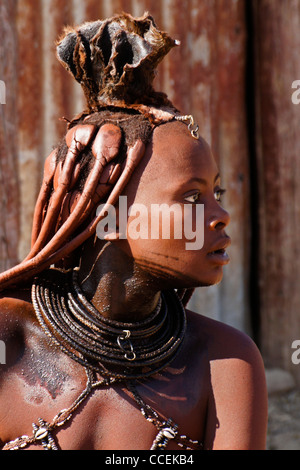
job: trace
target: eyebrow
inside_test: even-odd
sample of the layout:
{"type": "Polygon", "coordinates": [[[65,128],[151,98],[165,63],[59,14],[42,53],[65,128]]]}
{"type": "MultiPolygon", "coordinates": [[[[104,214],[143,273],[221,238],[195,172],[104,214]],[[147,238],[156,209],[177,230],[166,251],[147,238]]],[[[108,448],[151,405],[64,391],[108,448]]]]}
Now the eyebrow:
{"type": "MultiPolygon", "coordinates": [[[[185,184],[190,184],[194,182],[195,182],[205,185],[207,184],[207,181],[205,179],[198,177],[193,177],[185,184]]],[[[220,178],[220,174],[218,173],[214,179],[214,183],[220,178]]]]}

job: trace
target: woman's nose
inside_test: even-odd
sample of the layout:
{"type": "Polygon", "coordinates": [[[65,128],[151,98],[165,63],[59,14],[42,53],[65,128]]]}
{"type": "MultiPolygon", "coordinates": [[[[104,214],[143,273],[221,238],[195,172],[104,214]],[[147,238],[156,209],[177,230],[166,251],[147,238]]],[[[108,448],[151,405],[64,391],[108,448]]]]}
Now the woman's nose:
{"type": "Polygon", "coordinates": [[[223,208],[219,205],[215,210],[213,215],[209,217],[208,221],[208,225],[211,230],[220,230],[225,229],[228,225],[230,221],[230,217],[228,212],[223,208]]]}

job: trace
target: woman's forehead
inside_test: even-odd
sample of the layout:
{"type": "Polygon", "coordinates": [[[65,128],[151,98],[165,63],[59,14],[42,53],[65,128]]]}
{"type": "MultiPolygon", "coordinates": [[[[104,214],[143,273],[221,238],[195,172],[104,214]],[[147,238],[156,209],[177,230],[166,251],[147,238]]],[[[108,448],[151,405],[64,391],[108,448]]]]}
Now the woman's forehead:
{"type": "Polygon", "coordinates": [[[171,122],[157,127],[154,131],[152,141],[153,153],[157,150],[164,151],[167,153],[175,153],[179,149],[185,153],[198,152],[203,151],[210,152],[209,146],[203,138],[195,139],[192,135],[186,124],[179,122],[171,122]]]}
{"type": "Polygon", "coordinates": [[[176,186],[182,186],[193,177],[201,177],[207,180],[212,180],[218,172],[217,166],[207,143],[201,138],[198,140],[192,137],[188,128],[184,123],[176,122],[164,124],[155,129],[152,138],[147,147],[146,154],[134,172],[125,191],[126,194],[134,194],[143,192],[148,197],[158,191],[176,186]]]}
{"type": "Polygon", "coordinates": [[[152,165],[157,164],[162,168],[170,167],[171,169],[175,167],[180,168],[181,166],[186,167],[186,165],[193,167],[203,161],[203,163],[209,163],[213,159],[209,145],[206,142],[203,138],[195,139],[191,134],[186,125],[182,123],[174,122],[158,127],[154,132],[151,147],[151,155],[152,165]]]}
{"type": "Polygon", "coordinates": [[[197,140],[191,136],[190,132],[185,124],[181,123],[171,123],[161,126],[155,129],[152,140],[149,144],[145,155],[142,161],[136,170],[130,183],[129,188],[149,191],[152,192],[165,187],[165,189],[176,186],[183,186],[194,177],[202,178],[208,181],[213,180],[218,172],[217,166],[207,143],[201,138],[197,140]]]}

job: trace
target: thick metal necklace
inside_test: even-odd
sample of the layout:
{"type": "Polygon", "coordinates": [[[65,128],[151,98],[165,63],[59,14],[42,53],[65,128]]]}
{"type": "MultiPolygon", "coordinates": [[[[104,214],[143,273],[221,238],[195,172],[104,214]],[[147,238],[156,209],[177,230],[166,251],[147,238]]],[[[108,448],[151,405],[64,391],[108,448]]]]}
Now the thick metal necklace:
{"type": "Polygon", "coordinates": [[[37,423],[33,423],[33,436],[24,436],[6,444],[2,450],[18,450],[33,444],[42,444],[45,450],[58,450],[52,432],[69,421],[81,403],[88,398],[94,389],[109,386],[117,382],[123,382],[132,395],[144,417],[156,426],[158,433],[150,450],[165,449],[169,441],[174,439],[181,448],[188,449],[202,449],[200,443],[178,434],[178,426],[170,419],[164,421],[160,419],[158,413],[145,403],[137,391],[135,381],[147,378],[167,367],[177,354],[183,341],[186,329],[185,309],[175,291],[162,293],[159,303],[152,315],[143,321],[131,323],[119,322],[104,318],[85,297],[78,283],[78,269],[66,272],[55,269],[48,269],[34,283],[32,289],[32,300],[36,315],[43,330],[60,349],[85,368],[87,376],[86,388],[70,407],[59,412],[49,424],[40,418],[37,423]],[[99,374],[101,379],[97,380],[99,374]]]}

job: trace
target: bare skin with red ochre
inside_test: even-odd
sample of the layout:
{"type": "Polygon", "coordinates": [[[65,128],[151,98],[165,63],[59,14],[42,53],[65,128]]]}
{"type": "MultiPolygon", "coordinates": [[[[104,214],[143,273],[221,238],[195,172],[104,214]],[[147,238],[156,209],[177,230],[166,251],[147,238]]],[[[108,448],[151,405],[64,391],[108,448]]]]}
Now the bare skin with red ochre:
{"type": "MultiPolygon", "coordinates": [[[[204,139],[194,140],[184,124],[170,123],[157,128],[143,158],[123,193],[130,203],[204,204],[204,245],[201,250],[185,250],[186,239],[156,240],[120,240],[117,231],[104,242],[94,237],[86,241],[80,275],[83,290],[102,314],[121,321],[132,321],[147,317],[154,309],[161,290],[172,288],[186,288],[212,285],[221,281],[224,266],[229,261],[225,249],[231,242],[225,231],[229,221],[229,214],[222,208],[217,196],[221,188],[218,168],[204,139]]],[[[267,398],[263,363],[259,352],[253,341],[244,334],[228,326],[187,310],[188,327],[181,352],[164,371],[140,384],[138,390],[143,399],[166,418],[172,417],[179,427],[180,433],[202,442],[205,449],[265,449],[267,417],[267,398]]],[[[71,404],[85,387],[86,375],[83,368],[51,344],[37,322],[30,298],[30,290],[3,292],[0,302],[0,336],[6,345],[7,364],[0,367],[0,441],[5,443],[25,434],[32,435],[32,425],[40,416],[49,423],[57,413],[71,404]]],[[[137,450],[150,448],[157,432],[154,426],[145,420],[132,398],[121,384],[108,388],[95,390],[87,402],[81,406],[70,422],[53,434],[61,449],[137,450]]],[[[167,449],[178,449],[171,441],[167,449]]]]}

